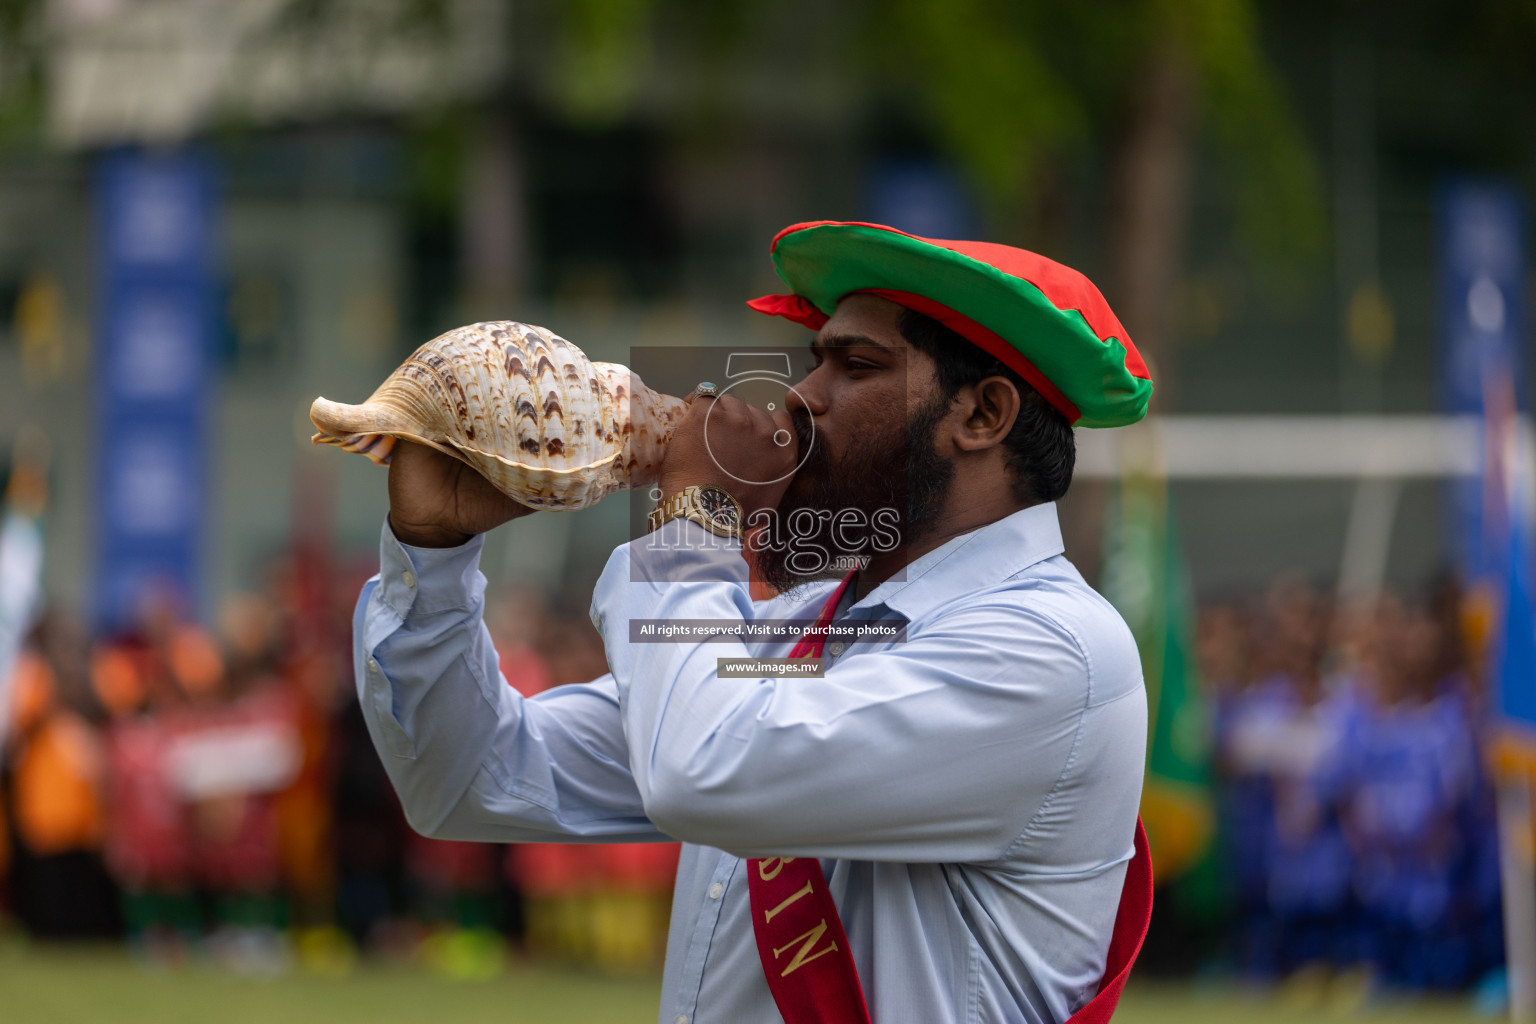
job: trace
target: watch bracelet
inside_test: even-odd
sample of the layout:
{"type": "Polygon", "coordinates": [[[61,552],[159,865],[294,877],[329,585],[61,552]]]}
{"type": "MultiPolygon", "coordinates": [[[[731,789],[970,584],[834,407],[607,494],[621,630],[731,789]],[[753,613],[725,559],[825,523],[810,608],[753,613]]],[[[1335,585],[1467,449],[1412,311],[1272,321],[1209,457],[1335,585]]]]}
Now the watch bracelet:
{"type": "MultiPolygon", "coordinates": [[[[717,536],[740,540],[743,536],[741,525],[722,533],[717,524],[696,502],[696,496],[705,489],[698,485],[689,485],[661,501],[648,515],[648,533],[654,532],[666,523],[678,518],[687,518],[717,536]]],[[[730,496],[739,511],[740,507],[734,496],[730,496]]]]}

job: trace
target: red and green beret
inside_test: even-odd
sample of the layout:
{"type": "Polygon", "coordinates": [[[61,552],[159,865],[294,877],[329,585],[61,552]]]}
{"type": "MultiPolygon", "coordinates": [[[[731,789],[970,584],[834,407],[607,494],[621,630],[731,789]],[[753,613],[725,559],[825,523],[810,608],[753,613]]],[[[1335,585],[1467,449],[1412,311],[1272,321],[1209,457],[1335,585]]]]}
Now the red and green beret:
{"type": "Polygon", "coordinates": [[[936,319],[1016,371],[1074,424],[1089,427],[1113,427],[1131,424],[1144,417],[1153,386],[1144,360],[1096,287],[1081,273],[1031,252],[1001,244],[920,238],[880,224],[822,221],[792,225],[774,237],[770,251],[777,273],[793,292],[749,301],[751,308],[820,330],[844,296],[858,292],[873,293],[936,319]]]}

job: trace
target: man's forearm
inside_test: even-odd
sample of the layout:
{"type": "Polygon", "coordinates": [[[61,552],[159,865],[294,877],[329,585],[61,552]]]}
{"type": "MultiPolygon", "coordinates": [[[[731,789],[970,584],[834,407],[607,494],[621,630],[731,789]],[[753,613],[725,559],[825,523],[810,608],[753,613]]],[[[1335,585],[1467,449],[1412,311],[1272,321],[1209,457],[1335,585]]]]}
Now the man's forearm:
{"type": "Polygon", "coordinates": [[[359,697],[368,728],[413,828],[442,838],[520,841],[616,836],[644,839],[661,838],[644,814],[626,766],[627,760],[611,677],[581,686],[562,686],[536,700],[525,700],[502,678],[495,649],[482,620],[484,580],[477,570],[480,538],[454,549],[426,550],[401,545],[386,525],[381,543],[381,572],[363,590],[354,621],[354,658],[359,697]]]}
{"type": "Polygon", "coordinates": [[[435,553],[419,566],[386,526],[381,543],[380,575],[365,585],[354,618],[354,665],[361,707],[371,735],[412,826],[427,835],[437,830],[469,787],[490,744],[497,716],[473,667],[486,656],[480,605],[483,583],[476,569],[481,541],[477,538],[459,548],[435,553]]]}

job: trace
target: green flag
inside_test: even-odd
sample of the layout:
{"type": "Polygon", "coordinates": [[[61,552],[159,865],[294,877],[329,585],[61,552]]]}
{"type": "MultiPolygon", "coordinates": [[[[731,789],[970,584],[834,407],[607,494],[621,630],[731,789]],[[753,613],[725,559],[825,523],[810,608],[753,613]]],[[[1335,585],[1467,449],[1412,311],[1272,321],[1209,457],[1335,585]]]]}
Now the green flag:
{"type": "Polygon", "coordinates": [[[1147,770],[1141,808],[1159,881],[1170,881],[1194,868],[1211,845],[1215,815],[1210,782],[1210,745],[1206,711],[1192,651],[1193,605],[1172,505],[1165,480],[1142,472],[1123,476],[1106,519],[1106,552],[1101,589],[1129,624],[1138,644],[1148,697],[1149,729],[1147,770]]]}

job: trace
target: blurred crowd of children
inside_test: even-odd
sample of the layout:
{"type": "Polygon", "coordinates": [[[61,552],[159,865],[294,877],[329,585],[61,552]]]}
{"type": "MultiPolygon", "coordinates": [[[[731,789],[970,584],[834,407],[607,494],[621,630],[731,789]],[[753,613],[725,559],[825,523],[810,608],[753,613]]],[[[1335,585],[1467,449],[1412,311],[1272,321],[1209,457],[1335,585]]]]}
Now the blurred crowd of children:
{"type": "Polygon", "coordinates": [[[1386,985],[1411,990],[1464,988],[1500,968],[1503,959],[1497,838],[1491,788],[1482,755],[1484,711],[1480,668],[1467,654],[1482,647],[1479,625],[1454,587],[1442,586],[1424,603],[1409,603],[1389,594],[1364,606],[1340,606],[1298,580],[1285,580],[1256,601],[1211,604],[1201,609],[1198,640],[1203,675],[1212,698],[1220,843],[1216,856],[1229,883],[1231,946],[1248,975],[1271,980],[1318,967],[1363,974],[1386,985]]]}
{"type": "MultiPolygon", "coordinates": [[[[512,948],[613,969],[650,968],[661,960],[677,852],[673,844],[506,846],[425,839],[407,827],[356,706],[351,672],[350,613],[366,569],[331,566],[316,552],[299,551],[280,561],[263,593],[232,598],[220,611],[216,632],[191,624],[168,602],[150,602],[129,631],[94,637],[68,616],[45,612],[27,632],[8,685],[3,687],[11,722],[0,736],[0,913],[40,940],[125,936],[138,953],[161,964],[206,957],[237,970],[263,974],[301,964],[321,970],[346,969],[360,949],[422,962],[451,975],[478,976],[498,971],[512,948]]],[[[528,696],[562,683],[589,681],[605,671],[599,638],[582,616],[553,614],[536,594],[521,592],[493,597],[489,618],[509,683],[528,696]]]]}

